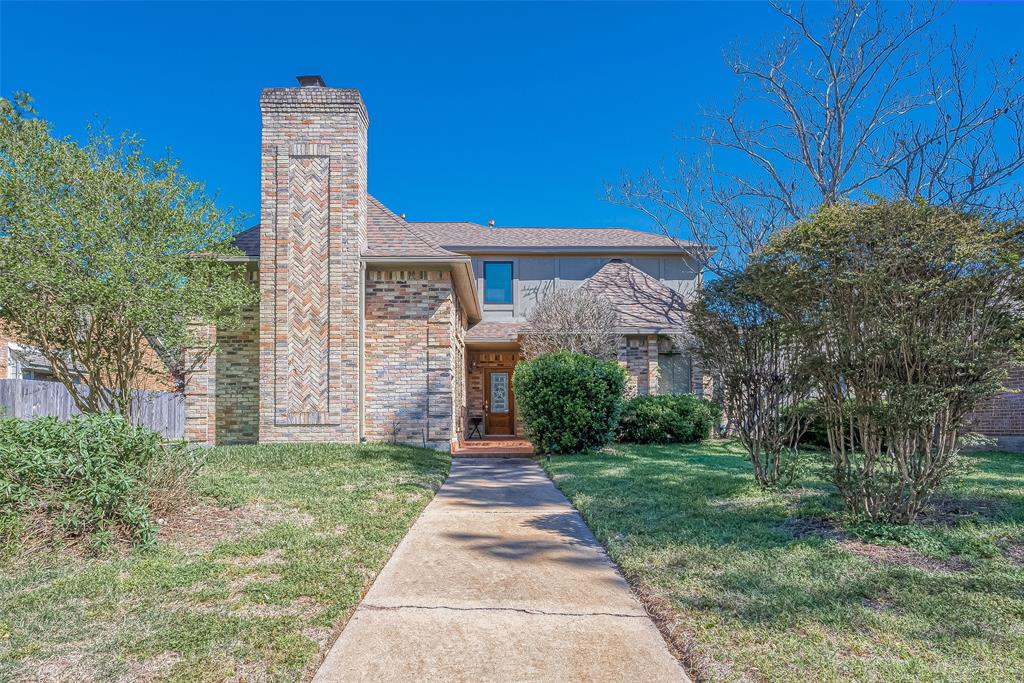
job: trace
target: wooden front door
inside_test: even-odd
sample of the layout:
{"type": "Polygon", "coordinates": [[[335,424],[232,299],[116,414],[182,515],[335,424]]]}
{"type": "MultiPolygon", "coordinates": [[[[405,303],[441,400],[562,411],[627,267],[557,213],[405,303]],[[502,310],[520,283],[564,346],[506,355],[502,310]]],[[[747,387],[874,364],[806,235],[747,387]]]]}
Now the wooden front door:
{"type": "Polygon", "coordinates": [[[485,431],[486,435],[514,435],[514,405],[511,387],[511,369],[503,370],[487,370],[486,375],[484,403],[485,431]]]}

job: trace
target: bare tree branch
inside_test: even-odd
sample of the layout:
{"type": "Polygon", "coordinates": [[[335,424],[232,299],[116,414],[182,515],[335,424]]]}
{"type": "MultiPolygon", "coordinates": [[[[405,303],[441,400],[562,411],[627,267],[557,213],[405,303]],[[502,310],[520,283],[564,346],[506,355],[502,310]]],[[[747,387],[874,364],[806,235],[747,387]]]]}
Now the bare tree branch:
{"type": "Polygon", "coordinates": [[[565,351],[585,354],[604,360],[613,360],[617,357],[618,339],[615,331],[618,326],[618,315],[608,301],[593,291],[583,288],[557,290],[540,301],[530,314],[526,328],[521,334],[521,344],[524,357],[528,359],[546,353],[565,351]]]}
{"type": "Polygon", "coordinates": [[[674,166],[623,178],[607,191],[611,201],[637,209],[673,240],[699,243],[707,268],[720,275],[737,272],[777,229],[801,219],[818,206],[888,194],[895,198],[923,198],[932,203],[1004,217],[1019,216],[1024,205],[1024,80],[1015,54],[981,69],[973,55],[973,45],[952,34],[947,41],[934,39],[947,10],[943,2],[911,3],[898,10],[878,1],[836,1],[831,11],[773,2],[786,27],[762,52],[731,51],[725,60],[737,80],[737,94],[730,109],[706,108],[700,131],[679,151],[674,166]]]}

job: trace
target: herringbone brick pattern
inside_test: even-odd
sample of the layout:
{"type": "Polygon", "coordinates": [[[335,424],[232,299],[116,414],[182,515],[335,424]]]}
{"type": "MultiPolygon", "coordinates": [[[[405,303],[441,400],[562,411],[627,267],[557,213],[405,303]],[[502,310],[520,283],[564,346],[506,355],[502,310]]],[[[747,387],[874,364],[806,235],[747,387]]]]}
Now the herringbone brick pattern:
{"type": "Polygon", "coordinates": [[[288,383],[287,394],[289,422],[306,424],[326,422],[328,409],[329,319],[329,234],[328,229],[329,159],[325,157],[293,157],[290,161],[290,217],[288,305],[288,383]]]}

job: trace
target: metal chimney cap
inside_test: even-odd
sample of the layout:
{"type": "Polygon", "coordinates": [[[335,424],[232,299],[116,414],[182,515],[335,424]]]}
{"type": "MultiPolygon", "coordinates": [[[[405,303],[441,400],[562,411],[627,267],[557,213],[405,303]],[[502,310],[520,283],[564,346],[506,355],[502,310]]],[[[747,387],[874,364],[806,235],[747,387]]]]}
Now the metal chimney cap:
{"type": "Polygon", "coordinates": [[[298,75],[296,78],[301,88],[302,87],[327,87],[321,75],[298,75]]]}

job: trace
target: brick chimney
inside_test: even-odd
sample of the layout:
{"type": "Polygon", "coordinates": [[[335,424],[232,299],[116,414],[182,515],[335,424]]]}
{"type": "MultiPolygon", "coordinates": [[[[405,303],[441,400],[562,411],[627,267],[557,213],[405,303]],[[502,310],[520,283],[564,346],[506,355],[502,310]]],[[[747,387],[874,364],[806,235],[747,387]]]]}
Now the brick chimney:
{"type": "Polygon", "coordinates": [[[300,87],[263,89],[261,96],[262,129],[261,182],[260,441],[358,441],[359,428],[359,326],[360,250],[366,239],[367,185],[367,113],[358,90],[326,87],[321,76],[299,76],[300,87]]]}

